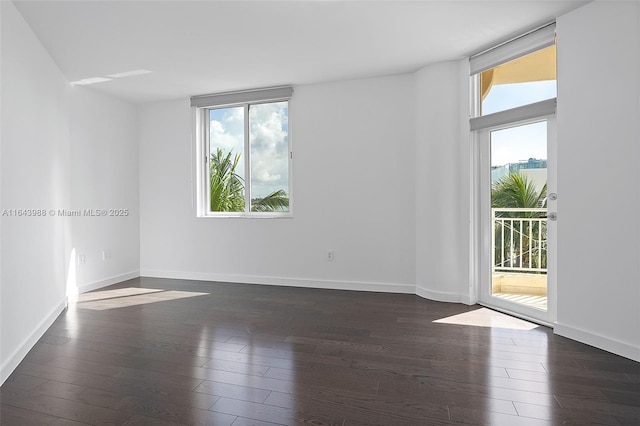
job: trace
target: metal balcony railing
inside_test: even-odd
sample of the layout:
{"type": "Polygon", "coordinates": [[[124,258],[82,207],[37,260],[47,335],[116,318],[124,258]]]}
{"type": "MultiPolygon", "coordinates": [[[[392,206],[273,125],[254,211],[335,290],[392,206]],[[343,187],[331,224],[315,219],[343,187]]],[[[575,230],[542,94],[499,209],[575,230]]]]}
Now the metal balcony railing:
{"type": "Polygon", "coordinates": [[[492,208],[492,221],[493,225],[492,242],[493,251],[492,256],[493,273],[508,272],[546,274],[547,268],[547,221],[545,208],[492,208]]]}

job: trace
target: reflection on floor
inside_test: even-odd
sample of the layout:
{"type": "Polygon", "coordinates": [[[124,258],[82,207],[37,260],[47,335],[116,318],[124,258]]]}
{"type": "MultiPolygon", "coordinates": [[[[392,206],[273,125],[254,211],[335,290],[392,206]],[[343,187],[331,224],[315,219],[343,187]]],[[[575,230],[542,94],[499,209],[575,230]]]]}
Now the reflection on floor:
{"type": "Polygon", "coordinates": [[[546,311],[547,309],[547,296],[532,295],[522,294],[516,294],[510,293],[498,292],[491,295],[516,303],[521,304],[546,311]]]}

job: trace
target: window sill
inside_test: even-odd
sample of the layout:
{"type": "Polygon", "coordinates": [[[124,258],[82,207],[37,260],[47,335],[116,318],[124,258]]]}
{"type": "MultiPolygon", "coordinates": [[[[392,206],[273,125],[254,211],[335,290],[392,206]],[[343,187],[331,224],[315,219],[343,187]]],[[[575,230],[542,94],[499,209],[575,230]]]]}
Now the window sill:
{"type": "Polygon", "coordinates": [[[202,214],[197,216],[197,218],[212,219],[293,219],[293,214],[291,213],[276,214],[270,213],[264,213],[242,214],[232,214],[222,213],[220,214],[202,214]]]}

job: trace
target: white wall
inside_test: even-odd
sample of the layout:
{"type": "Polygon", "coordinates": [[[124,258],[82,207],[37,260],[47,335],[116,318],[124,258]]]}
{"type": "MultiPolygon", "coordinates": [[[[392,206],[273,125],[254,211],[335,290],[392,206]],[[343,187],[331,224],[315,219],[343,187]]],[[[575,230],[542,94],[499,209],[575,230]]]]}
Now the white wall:
{"type": "Polygon", "coordinates": [[[293,187],[294,219],[197,218],[192,203],[193,186],[191,170],[193,147],[191,139],[191,121],[188,100],[150,104],[142,108],[140,114],[140,171],[141,273],[148,276],[161,276],[258,283],[406,292],[414,292],[415,257],[414,146],[414,104],[412,75],[296,87],[290,107],[291,137],[294,152],[293,187]],[[325,261],[327,249],[335,250],[335,261],[325,261]]]}
{"type": "Polygon", "coordinates": [[[71,218],[71,248],[75,250],[75,254],[84,256],[85,262],[75,266],[76,286],[79,293],[138,276],[139,272],[139,209],[137,108],[130,104],[98,93],[84,87],[71,87],[71,210],[106,209],[110,214],[112,209],[125,209],[127,216],[87,216],[71,218]],[[103,260],[103,252],[107,252],[107,259],[103,260]]]}
{"type": "Polygon", "coordinates": [[[468,82],[468,67],[465,72],[461,62],[447,62],[427,66],[415,74],[416,148],[415,155],[416,175],[416,293],[427,298],[444,301],[470,303],[469,278],[469,253],[470,159],[468,129],[465,125],[468,120],[468,87],[460,82],[468,82]]]}
{"type": "Polygon", "coordinates": [[[82,88],[72,88],[11,2],[1,2],[1,96],[1,210],[6,209],[45,209],[45,217],[20,217],[2,216],[0,306],[0,383],[4,381],[64,308],[67,296],[78,287],[82,291],[137,276],[139,267],[138,168],[137,122],[136,108],[82,88]],[[71,210],[76,208],[129,208],[132,214],[125,218],[58,217],[58,209],[71,210]],[[85,257],[86,263],[77,267],[72,254],[74,248],[85,257]],[[111,259],[103,262],[100,255],[103,248],[110,249],[111,259]]]}
{"type": "MultiPolygon", "coordinates": [[[[0,3],[2,19],[1,25],[2,155],[1,171],[2,177],[2,209],[50,209],[64,208],[70,201],[69,174],[69,93],[63,76],[10,1],[0,3]]],[[[65,297],[65,277],[69,254],[66,250],[65,239],[68,222],[62,217],[12,217],[2,216],[2,257],[0,354],[2,362],[0,381],[4,381],[44,330],[64,307],[65,297]]]]}
{"type": "Polygon", "coordinates": [[[558,255],[558,333],[640,361],[640,224],[638,220],[640,208],[639,176],[640,142],[640,4],[635,2],[595,2],[574,11],[558,19],[558,255]],[[602,171],[594,175],[593,170],[602,171]]]}

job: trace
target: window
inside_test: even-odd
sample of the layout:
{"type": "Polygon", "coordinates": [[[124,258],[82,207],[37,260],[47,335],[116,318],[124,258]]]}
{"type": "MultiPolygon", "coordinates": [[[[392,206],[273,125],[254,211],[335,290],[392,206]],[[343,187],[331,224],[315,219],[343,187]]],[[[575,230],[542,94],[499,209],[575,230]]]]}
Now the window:
{"type": "Polygon", "coordinates": [[[289,137],[289,102],[292,92],[290,86],[258,90],[195,97],[190,100],[196,112],[196,134],[198,138],[198,216],[257,216],[270,217],[291,215],[291,184],[290,175],[292,156],[289,137]]]}
{"type": "Polygon", "coordinates": [[[474,56],[470,58],[470,72],[474,89],[474,107],[472,123],[472,130],[478,129],[477,123],[481,123],[486,127],[493,125],[490,120],[477,119],[493,114],[497,117],[501,112],[512,111],[512,115],[502,115],[512,121],[528,118],[520,115],[540,115],[541,108],[547,110],[552,106],[555,110],[555,99],[557,95],[556,51],[555,38],[555,24],[551,24],[474,56]]]}
{"type": "Polygon", "coordinates": [[[497,66],[480,73],[480,115],[485,115],[557,97],[556,58],[556,46],[553,45],[497,66]]]}

